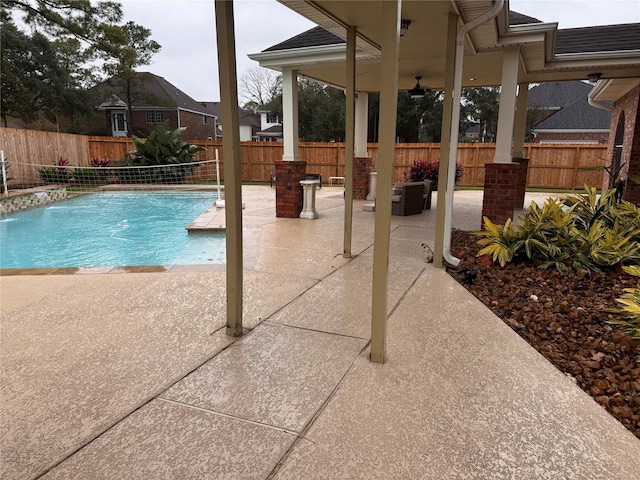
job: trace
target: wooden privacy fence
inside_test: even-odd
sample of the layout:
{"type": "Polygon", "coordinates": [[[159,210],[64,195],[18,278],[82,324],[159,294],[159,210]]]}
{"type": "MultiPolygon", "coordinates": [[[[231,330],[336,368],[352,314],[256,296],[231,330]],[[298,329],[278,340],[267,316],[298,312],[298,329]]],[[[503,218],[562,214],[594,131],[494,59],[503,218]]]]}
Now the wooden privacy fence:
{"type": "MultiPolygon", "coordinates": [[[[0,145],[10,165],[9,175],[14,183],[25,184],[39,182],[34,168],[28,164],[52,165],[60,157],[67,158],[72,166],[88,166],[93,158],[119,159],[135,148],[131,138],[99,137],[5,128],[0,128],[0,145]]],[[[535,188],[578,189],[585,184],[601,187],[603,179],[603,171],[582,172],[583,167],[603,166],[607,148],[604,144],[585,145],[547,144],[527,144],[525,154],[530,160],[527,187],[535,188]]],[[[283,158],[283,144],[274,142],[243,142],[241,146],[242,176],[244,182],[269,181],[272,165],[283,158]]],[[[313,143],[301,142],[299,146],[300,159],[307,161],[307,171],[321,174],[324,180],[331,176],[345,176],[345,145],[341,143],[313,143]]],[[[480,187],[484,186],[484,164],[492,162],[496,144],[478,143],[464,143],[459,145],[458,160],[465,170],[459,185],[480,187]]],[[[426,143],[422,144],[396,144],[394,164],[394,181],[402,181],[412,162],[421,159],[432,162],[440,159],[440,144],[426,143]]],[[[190,140],[195,144],[202,146],[207,149],[197,154],[197,160],[214,160],[216,148],[221,162],[221,179],[224,179],[224,161],[221,141],[190,140]]],[[[368,144],[368,151],[375,167],[378,161],[378,144],[368,144]]],[[[216,166],[209,163],[197,177],[211,178],[216,166]]]]}

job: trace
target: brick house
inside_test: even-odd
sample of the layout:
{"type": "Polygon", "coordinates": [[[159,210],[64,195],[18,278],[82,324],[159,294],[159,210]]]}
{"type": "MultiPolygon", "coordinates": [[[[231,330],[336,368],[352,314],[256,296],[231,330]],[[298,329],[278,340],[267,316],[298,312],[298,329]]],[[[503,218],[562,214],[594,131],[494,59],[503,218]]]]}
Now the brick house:
{"type": "MultiPolygon", "coordinates": [[[[609,135],[606,163],[612,172],[619,172],[619,178],[625,182],[623,198],[628,201],[640,205],[640,185],[633,181],[629,180],[629,174],[640,176],[640,78],[605,80],[598,82],[589,98],[596,102],[613,102],[610,134],[609,135]]],[[[606,171],[603,183],[603,188],[613,187],[617,178],[612,178],[606,171]]]]}
{"type": "Polygon", "coordinates": [[[113,77],[92,88],[99,102],[96,108],[104,113],[108,131],[114,136],[127,136],[130,130],[134,135],[144,137],[154,130],[156,125],[168,120],[170,128],[187,127],[186,138],[197,140],[216,139],[217,117],[211,113],[201,104],[180,90],[162,77],[146,72],[137,72],[132,83],[132,105],[131,119],[128,119],[128,110],[126,100],[125,89],[120,80],[113,77]],[[131,128],[127,129],[129,123],[131,128]]]}
{"type": "MultiPolygon", "coordinates": [[[[245,110],[239,107],[238,109],[239,117],[239,127],[240,141],[253,141],[257,140],[257,134],[260,129],[260,119],[258,115],[248,110],[245,110]]],[[[221,116],[221,106],[220,102],[206,101],[201,102],[201,105],[211,114],[216,116],[218,129],[217,130],[215,139],[221,138],[223,134],[223,120],[221,116]]]]}
{"type": "Polygon", "coordinates": [[[588,96],[594,85],[580,81],[566,81],[564,82],[552,82],[542,83],[530,89],[528,93],[528,110],[538,117],[531,131],[534,142],[543,143],[606,143],[609,137],[609,131],[612,112],[592,106],[588,103],[588,96]]]}

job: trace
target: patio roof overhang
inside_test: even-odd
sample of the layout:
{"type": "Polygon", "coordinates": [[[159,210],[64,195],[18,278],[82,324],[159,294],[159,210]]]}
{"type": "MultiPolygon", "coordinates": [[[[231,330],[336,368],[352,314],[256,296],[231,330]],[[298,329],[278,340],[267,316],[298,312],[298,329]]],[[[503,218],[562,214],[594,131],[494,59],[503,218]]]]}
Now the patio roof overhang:
{"type": "MultiPolygon", "coordinates": [[[[504,50],[511,47],[519,47],[521,52],[519,82],[526,83],[572,80],[586,80],[589,74],[600,73],[603,79],[640,78],[640,50],[556,53],[557,23],[532,23],[509,26],[507,1],[503,10],[496,18],[477,27],[467,35],[464,62],[463,87],[500,85],[504,50]]],[[[447,16],[451,13],[458,15],[461,25],[478,17],[490,8],[493,2],[489,0],[443,0],[439,1],[405,1],[402,5],[402,18],[412,21],[400,43],[398,88],[409,89],[415,85],[415,76],[422,76],[421,83],[435,89],[443,89],[445,84],[447,16]]],[[[382,73],[380,69],[382,35],[384,19],[381,13],[382,0],[365,0],[354,2],[339,2],[323,0],[277,0],[283,4],[344,40],[348,25],[357,26],[357,54],[356,91],[379,91],[382,73]]],[[[343,88],[346,84],[345,43],[331,45],[260,52],[249,56],[262,66],[278,70],[285,68],[298,70],[298,75],[343,88]]]]}

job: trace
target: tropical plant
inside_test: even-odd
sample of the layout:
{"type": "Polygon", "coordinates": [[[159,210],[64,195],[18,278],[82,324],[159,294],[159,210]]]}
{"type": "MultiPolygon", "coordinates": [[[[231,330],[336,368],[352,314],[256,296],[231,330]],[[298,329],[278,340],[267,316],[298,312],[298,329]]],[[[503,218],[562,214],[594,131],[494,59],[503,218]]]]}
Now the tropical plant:
{"type": "Polygon", "coordinates": [[[171,131],[168,126],[168,120],[157,126],[145,141],[135,136],[132,137],[136,148],[131,154],[131,162],[121,161],[121,166],[130,163],[130,166],[168,166],[164,168],[142,169],[139,170],[130,169],[129,176],[131,176],[131,172],[145,172],[134,174],[134,180],[149,183],[173,183],[182,182],[185,176],[192,173],[200,163],[194,161],[194,154],[205,149],[199,146],[190,144],[181,138],[181,134],[185,131],[185,126],[171,131]]]}
{"type": "Polygon", "coordinates": [[[96,158],[92,159],[91,162],[91,166],[97,168],[101,168],[108,167],[111,161],[111,160],[106,158],[102,159],[100,159],[96,157],[96,158]]]}
{"type": "MultiPolygon", "coordinates": [[[[635,288],[628,288],[624,289],[624,294],[615,300],[623,306],[619,309],[613,309],[608,311],[616,314],[620,318],[607,322],[621,326],[624,334],[636,340],[640,340],[640,280],[635,288]]],[[[640,266],[624,266],[623,270],[633,276],[640,277],[640,266]]],[[[640,357],[636,360],[640,363],[640,357]]]]}
{"type": "Polygon", "coordinates": [[[510,219],[502,226],[493,224],[488,218],[484,217],[484,230],[475,234],[483,238],[478,243],[483,246],[478,255],[489,255],[502,266],[517,258],[528,259],[541,268],[555,267],[560,272],[570,267],[576,270],[599,271],[619,265],[637,264],[640,260],[640,209],[627,201],[616,205],[610,203],[615,191],[606,191],[599,197],[594,188],[584,187],[587,193],[583,195],[575,194],[562,201],[548,199],[541,209],[534,201],[528,213],[520,217],[520,225],[514,225],[510,219]]]}
{"type": "MultiPolygon", "coordinates": [[[[439,171],[439,167],[440,161],[428,162],[422,159],[418,159],[411,164],[409,172],[405,176],[405,180],[412,182],[418,182],[426,180],[430,180],[432,183],[432,189],[437,190],[439,171]]],[[[458,183],[462,177],[464,170],[461,164],[457,162],[456,166],[455,183],[458,183]]]]}
{"type": "Polygon", "coordinates": [[[47,166],[35,167],[42,181],[49,184],[66,183],[69,181],[69,167],[70,165],[69,160],[60,156],[58,160],[54,164],[54,166],[47,166]]]}

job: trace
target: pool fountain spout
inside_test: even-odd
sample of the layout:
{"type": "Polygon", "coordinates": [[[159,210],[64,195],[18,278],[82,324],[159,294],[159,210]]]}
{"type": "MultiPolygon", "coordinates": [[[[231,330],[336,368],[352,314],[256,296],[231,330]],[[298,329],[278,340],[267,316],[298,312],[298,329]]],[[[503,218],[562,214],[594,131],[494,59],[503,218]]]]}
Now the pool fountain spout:
{"type": "Polygon", "coordinates": [[[51,206],[53,203],[48,191],[39,191],[39,192],[35,192],[34,194],[38,199],[42,205],[46,207],[51,206]]]}

